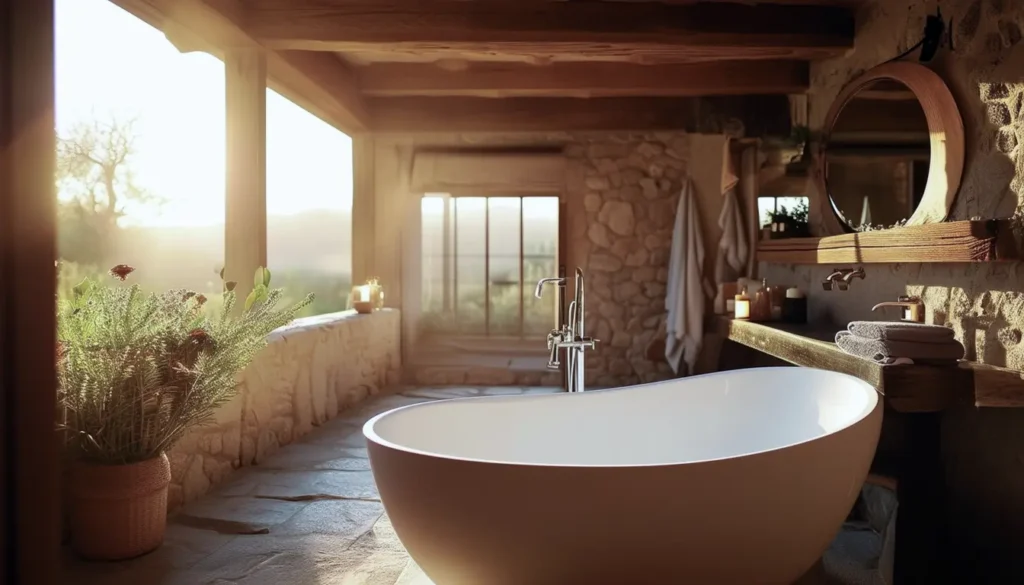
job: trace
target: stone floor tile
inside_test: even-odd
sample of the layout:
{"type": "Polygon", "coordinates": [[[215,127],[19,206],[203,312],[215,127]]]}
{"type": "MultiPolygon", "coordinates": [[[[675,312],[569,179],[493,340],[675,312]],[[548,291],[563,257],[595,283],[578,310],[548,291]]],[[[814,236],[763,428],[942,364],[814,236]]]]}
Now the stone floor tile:
{"type": "MultiPolygon", "coordinates": [[[[203,524],[195,520],[211,519],[249,525],[255,528],[262,527],[271,528],[287,521],[306,506],[309,502],[301,501],[287,501],[271,499],[226,497],[219,493],[202,498],[187,505],[179,512],[178,517],[182,517],[182,522],[195,528],[202,528],[203,524]]],[[[211,530],[217,531],[217,524],[209,524],[211,530]]]]}
{"type": "Polygon", "coordinates": [[[525,387],[523,393],[528,395],[545,394],[561,393],[563,389],[554,387],[525,387]]]}
{"type": "Polygon", "coordinates": [[[275,528],[272,534],[281,535],[328,534],[349,537],[354,541],[371,531],[384,512],[382,504],[378,502],[354,500],[323,500],[310,503],[281,526],[275,528]]]}
{"type": "Polygon", "coordinates": [[[414,561],[410,559],[407,565],[394,585],[434,585],[433,581],[429,579],[419,566],[414,561]]]}
{"type": "Polygon", "coordinates": [[[257,469],[264,470],[306,470],[327,469],[359,471],[369,469],[368,456],[365,447],[354,448],[342,447],[326,443],[313,443],[299,442],[280,450],[261,463],[257,469]]]}
{"type": "Polygon", "coordinates": [[[448,399],[453,398],[478,396],[481,389],[472,387],[452,387],[425,388],[409,391],[402,394],[405,396],[434,399],[448,399]]]}
{"type": "Polygon", "coordinates": [[[519,395],[524,393],[522,387],[488,387],[482,389],[482,395],[491,396],[519,395]]]}
{"type": "Polygon", "coordinates": [[[172,519],[168,526],[163,546],[151,553],[135,559],[119,562],[92,562],[78,559],[70,549],[65,549],[65,559],[63,565],[63,578],[60,582],[66,585],[137,585],[141,583],[159,583],[163,577],[187,570],[232,541],[236,536],[184,526],[172,519]],[[147,575],[146,580],[140,579],[140,575],[147,575]]]}
{"type": "Polygon", "coordinates": [[[361,424],[376,415],[397,408],[432,401],[430,397],[399,395],[391,395],[369,400],[366,404],[360,405],[353,409],[340,414],[338,420],[349,422],[357,422],[361,424]]]}
{"type": "Polygon", "coordinates": [[[313,433],[303,438],[302,443],[309,444],[325,444],[345,448],[366,448],[366,442],[362,430],[362,423],[355,424],[335,419],[323,425],[313,433]]]}
{"type": "Polygon", "coordinates": [[[272,535],[240,536],[187,571],[173,575],[173,579],[160,585],[333,585],[347,582],[350,566],[358,563],[345,554],[353,539],[347,537],[334,535],[315,534],[299,536],[276,536],[272,535]]]}
{"type": "Polygon", "coordinates": [[[380,500],[371,471],[355,471],[311,470],[309,471],[259,471],[250,473],[236,481],[229,482],[219,494],[225,496],[256,496],[266,498],[284,498],[293,499],[310,498],[316,496],[329,496],[340,498],[380,500]]]}

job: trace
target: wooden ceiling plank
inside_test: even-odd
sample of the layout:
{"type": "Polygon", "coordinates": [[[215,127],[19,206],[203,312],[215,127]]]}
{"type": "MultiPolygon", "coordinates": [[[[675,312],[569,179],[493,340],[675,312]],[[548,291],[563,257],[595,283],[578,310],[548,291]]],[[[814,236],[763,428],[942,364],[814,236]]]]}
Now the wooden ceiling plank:
{"type": "Polygon", "coordinates": [[[469,63],[457,70],[434,65],[402,63],[381,63],[357,68],[360,86],[364,95],[379,97],[423,96],[516,97],[611,97],[634,96],[684,96],[805,93],[809,83],[809,64],[802,61],[753,61],[749,60],[665,65],[637,65],[597,62],[579,63],[554,63],[542,66],[512,63],[469,63]]]}
{"type": "Polygon", "coordinates": [[[693,48],[706,55],[710,51],[720,59],[732,56],[756,57],[761,50],[788,51],[800,57],[834,55],[852,47],[855,17],[849,8],[830,6],[724,3],[668,4],[657,2],[630,3],[616,2],[554,2],[539,0],[468,2],[460,0],[248,0],[245,13],[245,28],[268,47],[284,49],[347,51],[387,45],[400,50],[429,50],[447,47],[487,50],[534,50],[541,53],[564,52],[584,53],[613,45],[638,47],[669,46],[684,52],[693,48]]]}

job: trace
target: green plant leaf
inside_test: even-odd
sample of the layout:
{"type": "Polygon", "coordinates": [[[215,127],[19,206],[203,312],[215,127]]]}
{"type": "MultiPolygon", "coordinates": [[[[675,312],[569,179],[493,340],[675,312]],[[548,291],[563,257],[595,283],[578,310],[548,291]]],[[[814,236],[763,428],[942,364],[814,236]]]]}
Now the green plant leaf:
{"type": "Polygon", "coordinates": [[[244,305],[244,309],[247,313],[251,309],[252,305],[257,301],[257,293],[255,289],[250,292],[245,301],[244,305]]]}
{"type": "Polygon", "coordinates": [[[271,276],[270,270],[264,267],[259,267],[256,271],[254,277],[254,286],[258,287],[260,286],[269,287],[270,280],[271,276]]]}

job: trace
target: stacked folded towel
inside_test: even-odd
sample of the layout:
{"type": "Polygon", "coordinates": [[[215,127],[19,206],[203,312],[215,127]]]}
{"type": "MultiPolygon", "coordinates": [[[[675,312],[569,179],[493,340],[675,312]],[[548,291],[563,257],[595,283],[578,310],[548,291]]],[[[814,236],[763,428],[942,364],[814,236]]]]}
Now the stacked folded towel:
{"type": "Polygon", "coordinates": [[[884,364],[909,363],[917,363],[939,365],[950,365],[963,358],[965,351],[963,345],[955,339],[953,330],[942,326],[902,322],[882,322],[856,321],[849,324],[847,331],[841,331],[836,334],[836,343],[846,353],[884,364]]]}

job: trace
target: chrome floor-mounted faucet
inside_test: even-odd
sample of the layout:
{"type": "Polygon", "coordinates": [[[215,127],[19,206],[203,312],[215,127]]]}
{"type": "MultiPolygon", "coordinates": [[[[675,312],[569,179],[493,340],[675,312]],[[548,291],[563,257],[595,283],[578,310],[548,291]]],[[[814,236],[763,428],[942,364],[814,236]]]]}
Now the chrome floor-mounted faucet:
{"type": "MultiPolygon", "coordinates": [[[[566,353],[567,377],[567,392],[583,392],[585,388],[584,352],[588,349],[595,349],[598,340],[584,336],[585,312],[585,284],[582,270],[577,268],[575,274],[575,297],[569,306],[567,323],[562,323],[561,328],[552,330],[547,337],[547,346],[550,353],[548,365],[549,369],[560,369],[562,364],[559,357],[560,350],[564,349],[566,353]]],[[[538,281],[535,291],[535,297],[541,299],[544,285],[550,283],[557,284],[562,291],[565,286],[565,278],[545,278],[538,281]]]]}

